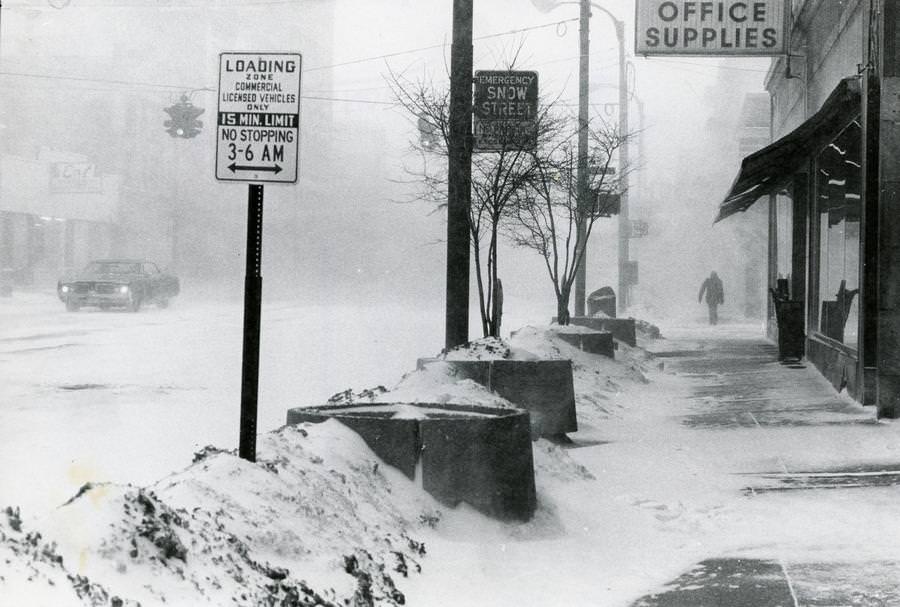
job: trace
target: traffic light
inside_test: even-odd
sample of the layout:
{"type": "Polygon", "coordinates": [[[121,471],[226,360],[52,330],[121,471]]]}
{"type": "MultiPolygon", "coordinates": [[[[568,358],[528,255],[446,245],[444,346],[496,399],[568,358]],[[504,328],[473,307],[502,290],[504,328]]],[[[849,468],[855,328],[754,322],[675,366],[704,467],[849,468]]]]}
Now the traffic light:
{"type": "Polygon", "coordinates": [[[171,117],[163,123],[167,131],[172,137],[192,138],[198,135],[203,125],[202,121],[197,119],[205,110],[195,106],[190,102],[186,96],[182,96],[179,102],[163,110],[171,117]]]}

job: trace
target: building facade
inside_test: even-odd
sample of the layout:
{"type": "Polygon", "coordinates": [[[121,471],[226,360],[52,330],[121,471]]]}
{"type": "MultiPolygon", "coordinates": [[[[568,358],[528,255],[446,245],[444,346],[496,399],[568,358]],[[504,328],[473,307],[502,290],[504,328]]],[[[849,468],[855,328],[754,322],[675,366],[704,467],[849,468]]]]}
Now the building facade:
{"type": "MultiPolygon", "coordinates": [[[[221,267],[224,259],[239,271],[241,260],[230,252],[242,245],[243,227],[232,216],[245,219],[238,206],[246,198],[236,185],[221,185],[214,180],[216,97],[219,52],[275,48],[301,51],[305,66],[329,66],[333,61],[334,3],[327,0],[306,0],[269,6],[213,0],[207,4],[176,0],[164,3],[108,2],[83,10],[73,5],[60,9],[44,6],[4,10],[0,105],[0,270],[9,270],[16,284],[54,289],[57,278],[68,270],[84,266],[89,259],[106,256],[148,257],[185,277],[202,277],[221,267]],[[165,131],[166,109],[184,96],[203,111],[201,133],[193,139],[173,138],[165,131]],[[224,207],[226,194],[241,202],[224,207]],[[103,32],[84,43],[85,32],[103,32]]],[[[308,189],[306,175],[315,173],[331,145],[334,127],[330,103],[315,101],[301,111],[301,161],[304,176],[295,190],[308,189]]],[[[327,99],[332,86],[332,70],[320,69],[303,74],[303,87],[327,99]]],[[[293,231],[283,239],[296,238],[294,211],[271,206],[269,216],[275,225],[293,231]]]]}
{"type": "MultiPolygon", "coordinates": [[[[794,302],[803,302],[805,355],[833,385],[865,404],[877,406],[880,417],[900,416],[900,249],[896,238],[900,208],[900,168],[897,164],[900,130],[896,127],[900,104],[900,49],[896,44],[900,7],[896,0],[792,0],[790,54],[773,60],[766,82],[771,104],[772,128],[771,144],[744,159],[734,185],[720,208],[719,220],[746,209],[758,201],[769,202],[769,287],[794,302]]],[[[769,325],[771,335],[791,328],[777,320],[770,304],[769,325]]]]}

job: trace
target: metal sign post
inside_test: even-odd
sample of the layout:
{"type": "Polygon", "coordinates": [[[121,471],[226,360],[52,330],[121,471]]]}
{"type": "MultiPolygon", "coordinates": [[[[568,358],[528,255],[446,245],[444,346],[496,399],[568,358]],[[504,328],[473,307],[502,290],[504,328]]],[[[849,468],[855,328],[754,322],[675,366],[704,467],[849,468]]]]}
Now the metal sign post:
{"type": "Polygon", "coordinates": [[[249,461],[256,461],[256,447],[261,319],[262,279],[261,272],[264,188],[261,182],[278,183],[296,183],[298,167],[299,112],[301,55],[297,53],[251,52],[227,52],[220,55],[216,150],[216,178],[221,181],[248,182],[248,206],[243,334],[239,456],[249,461]]]}
{"type": "Polygon", "coordinates": [[[241,398],[239,456],[251,462],[256,460],[256,449],[259,361],[260,347],[262,283],[261,270],[264,186],[260,184],[249,184],[248,189],[248,213],[244,305],[241,398]]]}

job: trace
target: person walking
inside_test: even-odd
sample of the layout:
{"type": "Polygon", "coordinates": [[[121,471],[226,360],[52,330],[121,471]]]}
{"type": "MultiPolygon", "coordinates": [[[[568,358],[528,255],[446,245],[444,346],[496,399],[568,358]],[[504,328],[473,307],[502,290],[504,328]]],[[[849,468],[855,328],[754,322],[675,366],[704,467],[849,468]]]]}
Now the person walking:
{"type": "Polygon", "coordinates": [[[705,293],[709,314],[709,325],[716,325],[718,321],[718,315],[717,310],[718,306],[724,304],[724,290],[722,282],[715,271],[712,271],[709,277],[705,279],[701,286],[698,298],[698,303],[702,301],[705,293]]]}

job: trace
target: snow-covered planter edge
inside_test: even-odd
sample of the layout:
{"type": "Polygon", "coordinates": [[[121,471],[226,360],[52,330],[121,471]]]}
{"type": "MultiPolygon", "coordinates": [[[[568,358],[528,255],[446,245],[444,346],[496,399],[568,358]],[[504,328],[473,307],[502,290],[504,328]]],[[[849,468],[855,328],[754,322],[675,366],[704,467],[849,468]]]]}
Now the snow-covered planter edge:
{"type": "MultiPolygon", "coordinates": [[[[587,327],[599,331],[606,331],[612,333],[614,338],[625,343],[630,346],[634,347],[637,345],[636,334],[636,322],[634,318],[612,318],[580,316],[572,316],[570,319],[570,324],[587,327]]],[[[558,323],[557,317],[552,317],[551,323],[558,323]]]]}
{"type": "Polygon", "coordinates": [[[422,358],[417,360],[417,370],[432,365],[447,365],[457,377],[474,381],[529,412],[534,437],[544,437],[555,440],[565,439],[565,434],[578,430],[572,364],[571,360],[521,360],[499,359],[477,360],[449,360],[422,358]]]}
{"type": "Polygon", "coordinates": [[[528,411],[463,405],[420,403],[363,403],[292,408],[287,413],[287,424],[316,423],[336,419],[357,433],[384,462],[397,468],[412,480],[420,473],[423,488],[442,503],[452,506],[464,502],[485,514],[503,520],[530,520],[537,506],[529,416],[528,411]],[[421,415],[410,414],[411,410],[419,410],[421,415]]]}
{"type": "MultiPolygon", "coordinates": [[[[600,355],[610,358],[615,358],[615,345],[612,332],[606,331],[601,331],[577,325],[551,325],[550,330],[561,340],[587,353],[600,355]]],[[[511,333],[512,337],[516,336],[516,332],[511,333]]]]}

